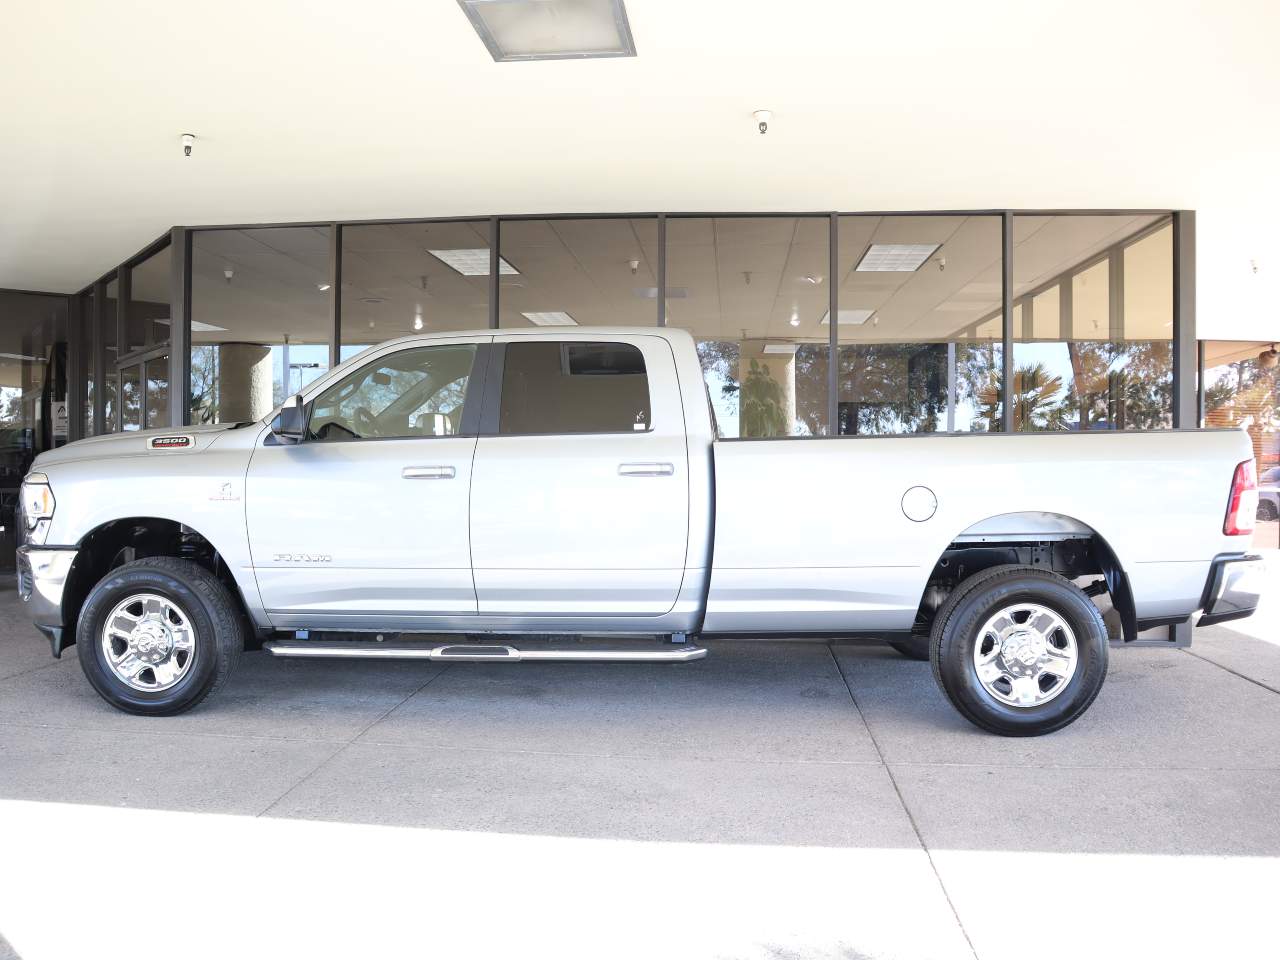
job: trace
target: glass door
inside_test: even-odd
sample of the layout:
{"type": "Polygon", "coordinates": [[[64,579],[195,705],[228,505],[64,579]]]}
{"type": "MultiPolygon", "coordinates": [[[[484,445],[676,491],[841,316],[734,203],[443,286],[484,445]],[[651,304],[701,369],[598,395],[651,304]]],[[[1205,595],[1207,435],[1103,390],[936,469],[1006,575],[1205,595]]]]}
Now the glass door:
{"type": "Polygon", "coordinates": [[[165,353],[123,364],[119,369],[120,428],[125,431],[161,428],[169,423],[169,356],[165,353]]]}

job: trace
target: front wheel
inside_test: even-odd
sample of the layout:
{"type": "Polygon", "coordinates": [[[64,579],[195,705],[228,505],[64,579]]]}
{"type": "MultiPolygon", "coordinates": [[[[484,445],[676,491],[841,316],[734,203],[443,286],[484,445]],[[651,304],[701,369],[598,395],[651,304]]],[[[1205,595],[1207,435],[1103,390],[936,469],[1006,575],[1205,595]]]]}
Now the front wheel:
{"type": "Polygon", "coordinates": [[[1058,730],[1080,717],[1099,693],[1107,671],[1108,637],[1100,613],[1088,597],[1071,582],[1044,569],[1010,565],[991,568],[960,584],[939,611],[932,628],[930,653],[935,677],[947,697],[961,714],[980,728],[1005,736],[1036,736],[1058,730]]]}
{"type": "Polygon", "coordinates": [[[90,592],[79,617],[76,646],[82,670],[92,686],[108,703],[126,712],[148,715],[172,715],[191,709],[224,683],[238,660],[244,641],[241,613],[228,589],[211,573],[193,562],[174,558],[149,558],[125,564],[109,572],[90,592]]]}

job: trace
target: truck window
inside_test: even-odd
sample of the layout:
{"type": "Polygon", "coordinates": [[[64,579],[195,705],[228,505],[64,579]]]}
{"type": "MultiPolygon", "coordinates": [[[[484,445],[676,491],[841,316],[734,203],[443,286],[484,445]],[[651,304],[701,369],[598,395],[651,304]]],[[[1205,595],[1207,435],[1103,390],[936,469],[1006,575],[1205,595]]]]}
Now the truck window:
{"type": "Polygon", "coordinates": [[[477,347],[458,344],[411,348],[370,362],[325,391],[313,404],[308,436],[310,440],[329,441],[450,436],[458,434],[468,385],[477,347]]]}
{"type": "Polygon", "coordinates": [[[648,431],[650,424],[650,402],[647,375],[641,350],[630,344],[611,342],[570,342],[538,341],[507,343],[502,385],[498,433],[504,435],[602,433],[626,433],[648,431]]]}

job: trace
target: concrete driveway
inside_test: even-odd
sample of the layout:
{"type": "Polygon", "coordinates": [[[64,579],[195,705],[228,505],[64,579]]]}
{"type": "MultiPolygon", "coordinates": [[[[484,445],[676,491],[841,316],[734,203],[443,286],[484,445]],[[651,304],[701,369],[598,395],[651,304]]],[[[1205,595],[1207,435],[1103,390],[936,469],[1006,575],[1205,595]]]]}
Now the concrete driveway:
{"type": "Polygon", "coordinates": [[[171,719],[130,718],[105,706],[83,681],[74,653],[55,662],[7,589],[0,604],[0,957],[474,957],[885,957],[1276,956],[1273,916],[1280,864],[1280,645],[1223,627],[1198,631],[1193,650],[1115,649],[1105,690],[1086,717],[1061,733],[1030,741],[992,738],[959,719],[935,687],[929,668],[872,643],[716,642],[707,660],[685,665],[359,663],[283,660],[249,653],[228,688],[194,713],[171,719]]]}

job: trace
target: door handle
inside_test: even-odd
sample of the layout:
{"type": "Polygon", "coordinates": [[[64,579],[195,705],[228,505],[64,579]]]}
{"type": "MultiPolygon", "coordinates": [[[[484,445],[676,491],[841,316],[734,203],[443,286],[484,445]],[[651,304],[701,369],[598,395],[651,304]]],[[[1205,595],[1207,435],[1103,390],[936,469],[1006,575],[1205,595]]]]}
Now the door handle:
{"type": "Polygon", "coordinates": [[[618,470],[619,476],[642,477],[654,477],[671,476],[675,473],[673,464],[668,462],[632,462],[619,464],[618,470]]]}
{"type": "Polygon", "coordinates": [[[433,466],[409,466],[402,469],[402,479],[451,479],[455,477],[456,473],[455,467],[446,465],[437,465],[433,466]]]}

